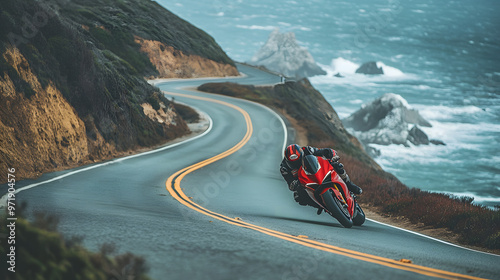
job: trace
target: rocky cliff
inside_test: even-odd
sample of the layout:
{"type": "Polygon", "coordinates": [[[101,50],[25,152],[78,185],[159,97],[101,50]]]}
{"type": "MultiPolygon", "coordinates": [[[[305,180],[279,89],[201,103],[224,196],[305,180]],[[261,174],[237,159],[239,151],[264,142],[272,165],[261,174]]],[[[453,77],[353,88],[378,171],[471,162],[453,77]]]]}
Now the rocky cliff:
{"type": "Polygon", "coordinates": [[[45,164],[56,166],[66,165],[73,162],[82,162],[89,154],[89,150],[84,122],[78,116],[75,110],[62,95],[52,82],[43,88],[38,79],[33,73],[26,60],[17,48],[9,48],[3,53],[4,58],[9,61],[22,79],[33,91],[33,96],[29,99],[16,91],[16,86],[7,74],[0,78],[0,84],[2,91],[2,106],[0,110],[0,139],[1,143],[0,150],[2,157],[2,163],[10,162],[9,166],[17,168],[21,174],[32,176],[41,171],[45,164]],[[25,165],[33,163],[29,168],[25,165]]]}
{"type": "Polygon", "coordinates": [[[270,35],[267,41],[255,55],[254,55],[249,63],[253,65],[264,66],[269,69],[280,73],[286,76],[300,78],[326,74],[327,73],[316,64],[311,54],[297,43],[294,32],[280,33],[278,29],[275,29],[270,35]]]}
{"type": "MultiPolygon", "coordinates": [[[[25,0],[7,0],[0,3],[0,168],[5,170],[9,167],[15,167],[17,179],[33,177],[45,172],[96,161],[124,154],[136,148],[153,146],[190,132],[187,125],[175,109],[175,105],[165,98],[158,90],[147,83],[144,77],[174,77],[225,76],[238,74],[233,63],[210,36],[149,0],[102,0],[45,1],[25,0]]],[[[0,173],[0,182],[6,182],[5,173],[0,173]]]]}
{"type": "Polygon", "coordinates": [[[237,76],[239,74],[235,66],[231,64],[220,63],[198,55],[188,55],[161,42],[153,40],[148,40],[135,36],[135,42],[141,45],[141,51],[147,54],[151,62],[158,71],[158,76],[151,78],[186,78],[209,77],[237,76]]]}

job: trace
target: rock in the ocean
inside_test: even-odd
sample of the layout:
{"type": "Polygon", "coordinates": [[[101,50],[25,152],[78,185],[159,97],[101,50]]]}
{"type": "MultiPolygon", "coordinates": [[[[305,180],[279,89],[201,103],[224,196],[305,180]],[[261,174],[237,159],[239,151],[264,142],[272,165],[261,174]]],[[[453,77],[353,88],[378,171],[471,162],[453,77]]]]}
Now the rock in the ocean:
{"type": "Polygon", "coordinates": [[[324,75],[327,73],[316,64],[311,54],[304,48],[298,45],[294,33],[280,33],[279,29],[275,29],[270,35],[267,42],[265,44],[252,58],[249,63],[254,65],[263,66],[271,70],[284,74],[285,76],[298,78],[309,77],[317,75],[324,75]]]}
{"type": "Polygon", "coordinates": [[[396,144],[401,144],[407,146],[411,143],[418,145],[422,144],[426,145],[430,142],[427,135],[417,126],[424,126],[429,127],[432,125],[420,115],[417,110],[410,108],[406,100],[398,94],[388,93],[368,104],[362,106],[362,108],[354,113],[343,121],[345,127],[362,142],[366,145],[370,143],[385,145],[396,144]],[[413,127],[410,131],[409,128],[413,123],[413,127]]]}
{"type": "Polygon", "coordinates": [[[430,142],[431,143],[435,145],[446,145],[443,141],[435,139],[431,139],[430,142]]]}
{"type": "Polygon", "coordinates": [[[367,62],[363,64],[357,69],[355,73],[365,74],[370,75],[380,75],[384,74],[382,67],[378,67],[377,62],[371,61],[372,62],[367,62]]]}
{"type": "Polygon", "coordinates": [[[429,139],[427,135],[419,128],[416,125],[409,131],[407,140],[409,141],[415,145],[419,145],[423,144],[424,145],[428,145],[429,143],[429,139]]]}

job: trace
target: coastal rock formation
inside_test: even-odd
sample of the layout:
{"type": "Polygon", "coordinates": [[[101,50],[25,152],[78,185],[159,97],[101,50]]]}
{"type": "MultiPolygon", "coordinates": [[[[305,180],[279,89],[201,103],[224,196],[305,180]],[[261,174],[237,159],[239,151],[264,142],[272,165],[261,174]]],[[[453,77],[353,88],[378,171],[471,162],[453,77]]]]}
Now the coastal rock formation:
{"type": "Polygon", "coordinates": [[[418,126],[431,127],[431,124],[420,115],[417,110],[411,109],[405,99],[396,94],[388,93],[368,104],[362,106],[362,108],[343,120],[344,125],[362,142],[366,145],[370,143],[385,145],[396,144],[401,144],[407,146],[411,143],[415,145],[427,145],[431,142],[428,137],[418,126]],[[411,129],[408,128],[413,125],[411,129]]]}
{"type": "Polygon", "coordinates": [[[400,70],[394,67],[393,67],[386,65],[382,62],[375,62],[371,61],[363,64],[359,67],[358,66],[355,72],[355,73],[359,74],[370,75],[383,75],[387,77],[394,77],[392,78],[402,77],[406,75],[400,70]]]}
{"type": "Polygon", "coordinates": [[[418,126],[414,125],[410,131],[408,133],[408,140],[412,143],[416,145],[427,145],[431,142],[430,141],[428,137],[418,126]]]}
{"type": "Polygon", "coordinates": [[[371,61],[372,62],[367,62],[361,65],[355,72],[356,73],[371,75],[380,75],[384,74],[384,72],[382,68],[377,65],[377,62],[371,61]]]}
{"type": "Polygon", "coordinates": [[[280,33],[279,29],[275,29],[270,35],[267,41],[255,55],[250,59],[250,64],[261,66],[264,66],[270,70],[281,73],[286,76],[300,78],[326,74],[327,73],[316,64],[311,54],[307,50],[307,49],[300,46],[296,41],[295,34],[291,32],[287,33],[280,33]]]}

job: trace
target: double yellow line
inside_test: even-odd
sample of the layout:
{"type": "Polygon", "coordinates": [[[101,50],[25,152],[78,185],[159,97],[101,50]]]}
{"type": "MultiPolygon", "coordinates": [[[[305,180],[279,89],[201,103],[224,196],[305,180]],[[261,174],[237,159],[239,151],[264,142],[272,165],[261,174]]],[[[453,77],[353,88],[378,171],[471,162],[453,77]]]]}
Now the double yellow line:
{"type": "Polygon", "coordinates": [[[484,279],[476,277],[441,270],[403,262],[355,251],[308,239],[300,236],[296,236],[273,230],[244,222],[238,218],[232,218],[209,210],[193,202],[189,197],[185,195],[180,186],[182,179],[190,173],[228,156],[239,150],[250,140],[253,130],[251,119],[248,113],[239,107],[226,102],[210,98],[180,94],[175,93],[175,95],[222,104],[238,111],[244,116],[247,128],[246,134],[240,142],[228,150],[213,157],[179,170],[168,178],[166,182],[166,188],[173,197],[182,204],[196,211],[213,218],[230,224],[250,229],[284,240],[312,248],[356,259],[393,268],[445,279],[484,279]]]}

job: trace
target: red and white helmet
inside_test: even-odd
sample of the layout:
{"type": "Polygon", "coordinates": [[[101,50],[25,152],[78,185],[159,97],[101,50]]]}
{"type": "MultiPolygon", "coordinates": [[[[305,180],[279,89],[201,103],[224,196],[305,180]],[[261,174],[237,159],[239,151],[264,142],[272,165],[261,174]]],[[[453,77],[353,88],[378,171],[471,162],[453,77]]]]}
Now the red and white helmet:
{"type": "Polygon", "coordinates": [[[297,169],[301,166],[302,162],[303,153],[302,149],[299,145],[295,144],[294,144],[287,146],[284,152],[284,154],[286,161],[288,165],[291,169],[297,169]]]}

